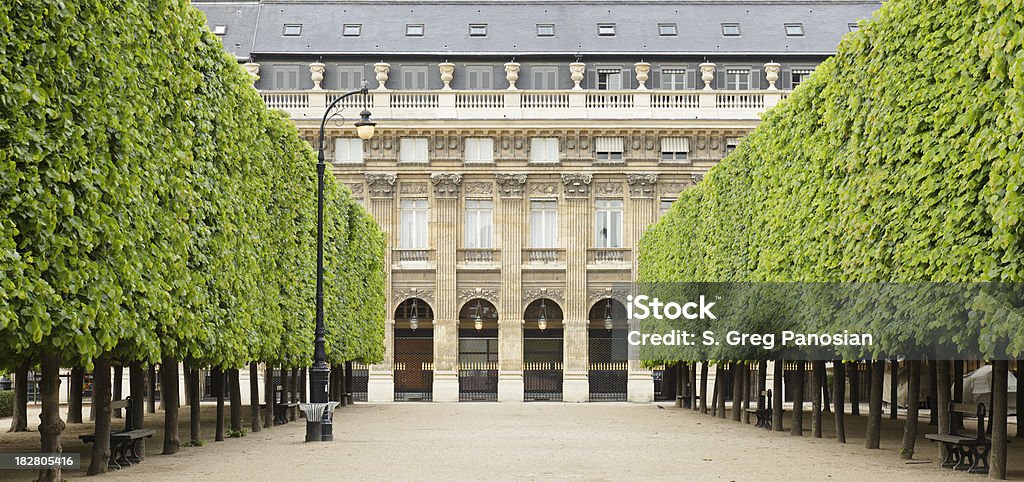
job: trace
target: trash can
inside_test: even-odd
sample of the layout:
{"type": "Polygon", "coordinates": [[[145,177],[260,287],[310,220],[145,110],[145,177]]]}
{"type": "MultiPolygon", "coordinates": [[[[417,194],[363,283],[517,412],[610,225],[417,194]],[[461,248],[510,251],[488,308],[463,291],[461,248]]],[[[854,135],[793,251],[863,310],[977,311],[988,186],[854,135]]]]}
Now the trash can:
{"type": "Polygon", "coordinates": [[[325,403],[302,403],[299,408],[304,413],[307,423],[307,429],[305,439],[306,442],[311,442],[322,441],[322,421],[324,412],[327,406],[325,403]]]}

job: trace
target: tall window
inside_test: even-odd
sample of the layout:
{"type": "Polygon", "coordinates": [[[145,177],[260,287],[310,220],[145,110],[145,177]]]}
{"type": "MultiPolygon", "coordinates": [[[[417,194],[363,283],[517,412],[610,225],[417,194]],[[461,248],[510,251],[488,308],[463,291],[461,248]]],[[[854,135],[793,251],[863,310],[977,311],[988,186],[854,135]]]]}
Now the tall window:
{"type": "Polygon", "coordinates": [[[335,144],[335,150],[334,161],[337,163],[363,163],[363,141],[358,138],[337,138],[335,144]]]}
{"type": "Polygon", "coordinates": [[[750,90],[750,83],[751,73],[750,69],[726,69],[726,90],[750,90]]]}
{"type": "Polygon", "coordinates": [[[662,198],[659,202],[659,217],[663,216],[670,210],[672,205],[675,201],[675,199],[669,198],[662,198]]]}
{"type": "Polygon", "coordinates": [[[814,69],[793,69],[791,72],[791,88],[795,89],[798,86],[806,80],[810,76],[814,69]]]}
{"type": "Polygon", "coordinates": [[[661,137],[662,161],[671,162],[684,162],[688,161],[689,142],[689,138],[685,137],[661,137]]]}
{"type": "Polygon", "coordinates": [[[492,215],[493,209],[491,200],[466,200],[465,228],[465,248],[493,248],[492,236],[493,228],[493,220],[492,215]]]}
{"type": "Polygon", "coordinates": [[[427,87],[427,66],[401,66],[402,89],[411,90],[425,90],[427,87]]]}
{"type": "Polygon", "coordinates": [[[399,162],[428,162],[428,139],[424,138],[402,138],[399,147],[399,162]]]}
{"type": "Polygon", "coordinates": [[[401,201],[399,243],[401,249],[428,249],[428,207],[427,200],[423,199],[407,199],[401,201]]]}
{"type": "Polygon", "coordinates": [[[663,69],[661,75],[661,88],[667,90],[684,90],[686,87],[685,76],[686,78],[686,69],[677,68],[675,69],[663,69]]]}
{"type": "Polygon", "coordinates": [[[618,248],[623,246],[623,240],[622,236],[623,226],[623,200],[616,200],[600,199],[596,201],[595,220],[595,244],[597,248],[618,248]]]}
{"type": "Polygon", "coordinates": [[[549,162],[559,162],[559,140],[555,137],[535,137],[531,138],[530,155],[530,162],[540,163],[549,162]]]}
{"type": "Polygon", "coordinates": [[[531,88],[537,90],[553,90],[558,88],[558,66],[536,66],[531,68],[531,88]]]}
{"type": "Polygon", "coordinates": [[[623,141],[621,137],[599,137],[595,139],[595,156],[597,161],[621,161],[623,158],[623,141]]]}
{"type": "Polygon", "coordinates": [[[532,200],[530,203],[530,241],[529,246],[532,248],[558,248],[557,202],[553,200],[532,200]]]}
{"type": "Polygon", "coordinates": [[[597,72],[597,90],[622,90],[622,72],[618,69],[599,69],[597,72]]]}
{"type": "Polygon", "coordinates": [[[493,138],[471,137],[465,139],[465,162],[470,163],[474,162],[481,163],[488,163],[493,162],[494,158],[493,153],[494,153],[493,142],[493,138]]]}
{"type": "Polygon", "coordinates": [[[337,72],[337,89],[347,91],[353,90],[361,88],[361,84],[363,79],[363,67],[360,65],[343,65],[338,67],[337,72]]]}
{"type": "Polygon", "coordinates": [[[476,65],[478,66],[467,66],[466,68],[467,88],[473,90],[486,90],[493,89],[493,67],[488,65],[484,66],[476,65]]]}
{"type": "Polygon", "coordinates": [[[294,90],[299,89],[299,66],[295,65],[278,65],[273,68],[274,82],[274,89],[281,90],[294,90]]]}

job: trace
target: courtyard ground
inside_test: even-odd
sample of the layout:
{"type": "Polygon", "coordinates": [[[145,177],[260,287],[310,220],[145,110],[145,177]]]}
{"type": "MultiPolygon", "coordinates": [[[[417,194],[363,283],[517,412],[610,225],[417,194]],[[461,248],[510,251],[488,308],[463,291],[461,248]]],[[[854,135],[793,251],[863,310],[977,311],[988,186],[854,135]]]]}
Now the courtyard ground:
{"type": "MultiPolygon", "coordinates": [[[[213,406],[204,406],[204,437],[208,441],[204,447],[184,448],[174,456],[159,456],[162,440],[160,430],[148,445],[149,456],[142,464],[111,473],[97,480],[193,481],[198,480],[410,480],[555,479],[578,480],[812,480],[871,481],[908,480],[985,480],[984,476],[973,476],[937,467],[937,448],[923,440],[923,434],[935,431],[923,423],[915,462],[898,461],[897,452],[904,422],[884,420],[882,450],[863,449],[864,417],[847,417],[849,443],[842,445],[831,439],[831,417],[825,425],[825,438],[793,437],[787,432],[768,432],[742,424],[660,404],[597,403],[585,404],[537,403],[513,404],[485,403],[436,404],[424,403],[377,404],[362,404],[338,410],[333,443],[305,444],[303,420],[223,442],[213,442],[213,406]]],[[[14,434],[0,433],[0,452],[33,452],[39,449],[37,432],[14,434]]],[[[83,452],[83,466],[88,464],[88,448],[76,439],[78,434],[91,432],[92,424],[70,425],[63,438],[65,452],[83,452]]],[[[1011,442],[1010,478],[1024,479],[1024,444],[1011,442]]],[[[32,480],[33,472],[0,471],[0,480],[32,480]]],[[[160,428],[163,414],[147,415],[146,427],[160,428]]],[[[188,437],[188,408],[183,406],[180,433],[188,437]]],[[[67,478],[84,478],[84,471],[65,472],[67,478]]],[[[30,426],[37,425],[37,411],[30,412],[30,426]]],[[[0,430],[6,429],[9,419],[0,420],[0,430]]]]}

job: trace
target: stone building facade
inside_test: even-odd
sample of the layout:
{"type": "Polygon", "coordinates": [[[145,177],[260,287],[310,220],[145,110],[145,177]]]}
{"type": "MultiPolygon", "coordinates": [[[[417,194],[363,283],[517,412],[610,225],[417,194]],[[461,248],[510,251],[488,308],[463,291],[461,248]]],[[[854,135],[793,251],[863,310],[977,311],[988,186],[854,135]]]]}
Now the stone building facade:
{"type": "Polygon", "coordinates": [[[613,400],[649,401],[656,395],[655,373],[626,358],[620,331],[625,325],[623,302],[636,272],[636,245],[646,227],[657,220],[682,191],[694,185],[758,123],[759,115],[779,102],[834,50],[843,35],[880,5],[877,1],[630,2],[594,0],[568,3],[370,2],[197,2],[212,29],[251,74],[268,107],[285,110],[308,140],[315,143],[320,118],[329,102],[368,79],[370,94],[346,99],[340,114],[350,119],[369,108],[378,124],[374,138],[360,142],[351,126],[328,123],[326,153],[335,174],[369,210],[388,235],[388,323],[385,362],[368,367],[366,394],[368,401],[559,400],[570,402],[613,400]]]}

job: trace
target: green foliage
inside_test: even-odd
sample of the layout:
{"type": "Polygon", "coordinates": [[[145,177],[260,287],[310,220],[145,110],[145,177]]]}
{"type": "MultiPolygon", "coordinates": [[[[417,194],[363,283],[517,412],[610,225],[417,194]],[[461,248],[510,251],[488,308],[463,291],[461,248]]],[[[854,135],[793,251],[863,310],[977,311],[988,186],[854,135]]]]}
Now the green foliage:
{"type": "Polygon", "coordinates": [[[14,402],[14,390],[4,390],[0,392],[0,417],[9,417],[13,416],[14,402]]]}
{"type": "MultiPolygon", "coordinates": [[[[982,281],[1019,282],[1024,280],[1024,161],[1024,48],[1024,0],[954,0],[924,4],[908,0],[891,0],[838,46],[838,54],[818,67],[814,75],[781,104],[765,114],[762,124],[725,160],[713,168],[699,185],[683,193],[668,214],[646,232],[639,244],[639,279],[646,282],[681,281],[977,282],[982,281]]],[[[1020,316],[1003,316],[1022,300],[977,297],[976,317],[954,326],[921,325],[902,342],[933,344],[958,343],[957,332],[982,333],[980,350],[987,355],[1015,355],[1024,351],[1020,316]]],[[[820,331],[836,320],[801,320],[799,326],[820,331]]],[[[859,327],[871,329],[887,322],[883,317],[855,319],[859,327]]],[[[781,320],[761,320],[777,327],[781,320]]]]}
{"type": "Polygon", "coordinates": [[[232,429],[228,429],[227,433],[230,438],[239,438],[243,437],[247,435],[247,430],[245,429],[240,429],[236,430],[232,429]]]}
{"type": "MultiPolygon", "coordinates": [[[[315,155],[287,118],[266,109],[246,73],[206,28],[201,14],[186,1],[78,0],[57,3],[41,0],[16,0],[0,3],[0,259],[0,367],[48,352],[62,353],[66,363],[89,366],[94,357],[110,351],[120,358],[156,362],[165,353],[202,364],[237,367],[252,359],[299,366],[308,363],[312,352],[315,257],[315,155]]],[[[337,271],[325,291],[334,308],[327,340],[339,359],[379,359],[383,340],[383,269],[381,232],[330,175],[326,184],[330,209],[327,238],[343,241],[326,249],[327,264],[337,271]]]]}

